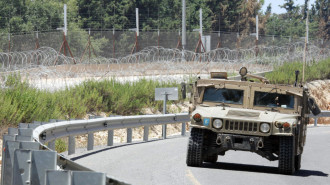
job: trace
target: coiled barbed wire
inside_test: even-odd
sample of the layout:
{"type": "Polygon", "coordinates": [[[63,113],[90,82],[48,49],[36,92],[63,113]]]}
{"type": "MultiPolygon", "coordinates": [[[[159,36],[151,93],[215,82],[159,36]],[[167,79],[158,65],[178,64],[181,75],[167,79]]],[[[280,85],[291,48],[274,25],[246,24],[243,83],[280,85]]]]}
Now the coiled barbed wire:
{"type": "MultiPolygon", "coordinates": [[[[148,47],[136,53],[121,58],[87,57],[83,60],[66,56],[49,47],[43,47],[36,50],[28,51],[5,53],[0,53],[0,71],[3,79],[14,72],[19,72],[22,76],[33,84],[41,88],[43,82],[45,86],[54,85],[60,83],[65,86],[69,85],[76,84],[86,79],[141,76],[154,78],[162,74],[162,80],[171,80],[178,77],[172,75],[193,75],[207,73],[212,70],[234,72],[244,65],[248,67],[250,71],[260,72],[270,70],[276,65],[281,65],[285,62],[302,61],[304,50],[304,42],[298,42],[281,47],[275,46],[262,46],[245,49],[237,49],[219,48],[203,53],[196,53],[191,51],[158,47],[148,47]]],[[[309,45],[306,56],[306,62],[317,61],[330,57],[330,48],[320,48],[314,45],[309,45]]],[[[4,87],[4,79],[0,85],[4,87]]]]}

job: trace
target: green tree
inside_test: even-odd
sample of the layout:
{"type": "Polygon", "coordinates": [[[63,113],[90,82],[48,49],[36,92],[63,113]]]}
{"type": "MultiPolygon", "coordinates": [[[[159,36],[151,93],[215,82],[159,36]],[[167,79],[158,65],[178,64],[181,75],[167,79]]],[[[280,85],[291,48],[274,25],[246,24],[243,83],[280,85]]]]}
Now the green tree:
{"type": "Polygon", "coordinates": [[[265,12],[266,16],[267,14],[271,14],[272,12],[271,2],[267,7],[265,12]]]}
{"type": "Polygon", "coordinates": [[[329,0],[316,0],[315,4],[317,12],[319,25],[318,26],[318,34],[320,38],[325,39],[330,39],[330,18],[329,4],[330,4],[329,0]]]}

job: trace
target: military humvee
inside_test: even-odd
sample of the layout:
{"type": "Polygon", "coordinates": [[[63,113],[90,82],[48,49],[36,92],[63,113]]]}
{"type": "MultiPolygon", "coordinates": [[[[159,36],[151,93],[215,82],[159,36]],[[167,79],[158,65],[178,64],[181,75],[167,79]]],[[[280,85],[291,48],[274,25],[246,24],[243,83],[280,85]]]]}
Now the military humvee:
{"type": "MultiPolygon", "coordinates": [[[[297,79],[294,86],[270,84],[267,79],[254,75],[248,74],[247,70],[244,66],[240,71],[241,76],[241,80],[227,80],[227,73],[211,73],[211,79],[199,79],[193,84],[191,100],[192,106],[189,111],[191,116],[191,133],[188,144],[187,155],[186,162],[188,166],[200,166],[205,162],[215,163],[218,159],[218,155],[223,156],[228,150],[251,151],[271,161],[278,160],[278,168],[280,173],[287,174],[291,174],[300,169],[301,162],[301,158],[306,139],[306,132],[310,111],[316,114],[321,113],[313,98],[309,97],[308,90],[306,87],[297,87],[297,79]],[[261,81],[261,83],[254,82],[251,78],[256,79],[261,81]]],[[[296,80],[299,73],[296,70],[296,80]]]]}

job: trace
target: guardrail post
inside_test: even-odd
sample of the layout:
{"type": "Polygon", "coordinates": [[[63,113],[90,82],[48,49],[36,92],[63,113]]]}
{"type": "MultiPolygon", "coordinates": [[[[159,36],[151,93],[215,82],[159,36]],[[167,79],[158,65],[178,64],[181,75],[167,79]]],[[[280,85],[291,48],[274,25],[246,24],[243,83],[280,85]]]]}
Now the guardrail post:
{"type": "Polygon", "coordinates": [[[16,141],[32,141],[32,135],[33,129],[31,129],[25,128],[27,129],[22,128],[18,128],[18,135],[16,137],[16,141]]]}
{"type": "Polygon", "coordinates": [[[186,135],[186,123],[182,123],[182,130],[181,135],[184,136],[186,135]]]}
{"type": "Polygon", "coordinates": [[[132,143],[132,128],[127,128],[127,143],[132,143]]]}
{"type": "Polygon", "coordinates": [[[88,133],[88,141],[87,148],[88,152],[89,150],[93,150],[94,142],[94,133],[88,133]]]}
{"type": "Polygon", "coordinates": [[[71,185],[71,172],[69,171],[61,171],[51,170],[47,170],[46,173],[46,185],[71,185]]]}
{"type": "Polygon", "coordinates": [[[31,162],[30,181],[31,181],[30,184],[35,185],[41,185],[45,183],[46,177],[46,170],[54,170],[56,169],[57,159],[57,153],[53,151],[32,151],[31,162]]]}
{"type": "Polygon", "coordinates": [[[19,185],[27,184],[31,184],[30,178],[31,170],[31,155],[32,151],[30,150],[15,150],[14,154],[13,173],[12,180],[12,184],[19,185]]]}
{"type": "Polygon", "coordinates": [[[18,129],[16,128],[8,128],[8,135],[12,135],[11,136],[19,134],[18,133],[18,129]]]}
{"type": "Polygon", "coordinates": [[[162,128],[162,135],[163,139],[166,139],[166,137],[167,133],[166,135],[167,129],[167,124],[164,124],[162,128]]]}
{"type": "Polygon", "coordinates": [[[144,132],[143,141],[146,141],[144,142],[148,141],[149,131],[149,126],[144,126],[144,132]]]}
{"type": "Polygon", "coordinates": [[[8,135],[4,135],[3,138],[3,145],[2,160],[2,164],[1,169],[2,167],[1,176],[1,184],[4,185],[11,185],[12,183],[12,173],[14,157],[14,153],[15,149],[19,149],[19,142],[15,142],[15,136],[8,135]]]}
{"type": "Polygon", "coordinates": [[[314,125],[316,128],[318,119],[316,116],[314,119],[314,125]]]}
{"type": "Polygon", "coordinates": [[[27,129],[28,128],[28,124],[26,123],[19,123],[18,128],[27,129]]]}
{"type": "Polygon", "coordinates": [[[89,184],[98,185],[105,185],[106,183],[106,177],[104,173],[93,172],[79,171],[73,171],[72,174],[72,185],[85,185],[89,184]]]}
{"type": "Polygon", "coordinates": [[[51,150],[55,151],[55,141],[57,140],[53,140],[48,142],[48,146],[51,150]]]}
{"type": "Polygon", "coordinates": [[[68,139],[68,146],[69,144],[68,149],[68,155],[74,154],[75,152],[75,136],[69,136],[68,139]]]}
{"type": "Polygon", "coordinates": [[[113,130],[108,130],[108,140],[107,145],[109,146],[113,146],[113,142],[114,132],[113,130]]]}

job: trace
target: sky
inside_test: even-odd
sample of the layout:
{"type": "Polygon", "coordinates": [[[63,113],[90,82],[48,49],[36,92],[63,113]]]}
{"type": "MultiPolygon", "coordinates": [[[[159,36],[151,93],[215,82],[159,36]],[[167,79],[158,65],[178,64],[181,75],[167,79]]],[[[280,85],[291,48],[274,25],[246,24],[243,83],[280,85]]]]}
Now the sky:
{"type": "MultiPolygon", "coordinates": [[[[265,12],[268,5],[271,3],[272,9],[272,13],[281,14],[279,13],[284,13],[287,11],[283,8],[280,8],[279,5],[282,5],[286,2],[283,0],[264,0],[265,3],[264,4],[262,8],[263,11],[265,12]]],[[[294,0],[294,4],[295,6],[299,4],[300,5],[304,5],[305,0],[294,0]]],[[[309,0],[309,7],[311,7],[310,5],[314,3],[316,1],[314,0],[309,0]]]]}

